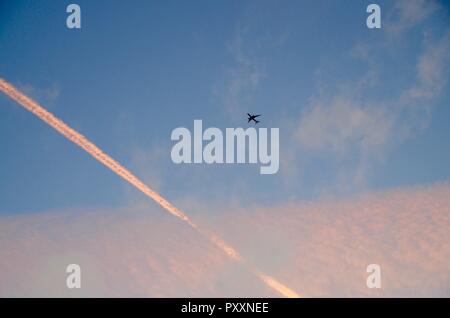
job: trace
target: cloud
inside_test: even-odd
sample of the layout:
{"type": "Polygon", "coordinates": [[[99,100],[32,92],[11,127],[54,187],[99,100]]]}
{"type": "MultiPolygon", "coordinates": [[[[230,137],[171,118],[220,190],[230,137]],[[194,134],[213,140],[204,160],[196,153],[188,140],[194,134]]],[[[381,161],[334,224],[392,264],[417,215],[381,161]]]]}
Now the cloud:
{"type": "Polygon", "coordinates": [[[27,95],[34,99],[47,105],[53,105],[58,99],[60,94],[60,90],[56,84],[52,84],[52,85],[44,88],[40,88],[33,86],[29,84],[18,84],[17,87],[27,95]]]}
{"type": "Polygon", "coordinates": [[[233,119],[239,118],[248,111],[251,104],[252,98],[259,88],[266,75],[262,63],[255,53],[250,49],[256,46],[255,41],[251,36],[249,26],[238,26],[233,40],[228,43],[227,49],[231,56],[233,61],[232,65],[228,66],[225,71],[225,82],[224,86],[215,90],[222,98],[226,113],[233,119]]]}
{"type": "Polygon", "coordinates": [[[164,185],[163,170],[164,172],[164,164],[171,150],[159,145],[152,145],[151,150],[145,150],[139,147],[135,147],[132,152],[132,162],[133,168],[143,181],[143,182],[147,184],[151,184],[155,190],[160,191],[164,185]]]}
{"type": "Polygon", "coordinates": [[[392,121],[388,113],[385,109],[364,104],[357,100],[347,96],[341,97],[337,96],[329,101],[320,101],[313,102],[310,109],[300,118],[299,127],[295,133],[296,138],[303,148],[321,151],[330,151],[342,154],[354,147],[361,151],[366,152],[376,148],[381,147],[386,144],[390,137],[392,128],[392,121]]]}
{"type": "MultiPolygon", "coordinates": [[[[450,48],[450,31],[449,29],[437,43],[430,43],[424,48],[424,52],[419,56],[416,68],[416,78],[409,87],[398,92],[398,97],[390,100],[381,100],[368,97],[365,91],[370,90],[373,83],[366,80],[373,77],[372,69],[364,76],[356,81],[355,87],[350,90],[342,90],[335,95],[328,98],[324,97],[319,98],[313,97],[308,109],[302,114],[295,135],[301,146],[320,150],[329,149],[335,152],[340,152],[347,147],[356,147],[362,150],[375,149],[386,144],[396,132],[395,128],[400,126],[402,118],[411,119],[411,110],[429,110],[430,101],[438,97],[446,83],[450,59],[447,54],[450,48]]],[[[406,124],[414,128],[419,125],[413,121],[406,124]]]]}
{"type": "Polygon", "coordinates": [[[450,60],[448,52],[450,51],[450,28],[437,43],[427,45],[424,52],[419,59],[416,67],[417,71],[417,83],[407,91],[404,97],[407,101],[412,101],[421,98],[431,98],[439,94],[445,86],[447,84],[450,60]]]}
{"type": "MultiPolygon", "coordinates": [[[[225,204],[211,207],[207,202],[192,203],[190,208],[197,210],[197,221],[213,228],[237,248],[252,263],[307,296],[448,296],[450,292],[450,242],[449,238],[450,220],[450,186],[445,183],[426,187],[396,189],[377,193],[368,193],[345,200],[334,200],[311,202],[292,202],[275,206],[229,207],[225,204]],[[382,271],[382,288],[375,290],[366,288],[366,266],[372,263],[380,264],[382,271]]],[[[233,262],[221,251],[184,224],[150,203],[114,210],[58,211],[17,216],[4,216],[0,218],[0,296],[87,296],[150,297],[277,296],[250,272],[233,262]],[[69,291],[65,286],[65,267],[71,263],[78,263],[82,269],[82,289],[69,291]]]]}
{"type": "Polygon", "coordinates": [[[222,252],[192,229],[172,217],[165,216],[163,211],[153,205],[141,205],[115,210],[62,211],[23,216],[3,217],[0,222],[1,233],[0,264],[0,295],[17,297],[30,296],[69,296],[148,297],[168,297],[236,295],[243,295],[251,289],[259,295],[267,294],[273,295],[262,282],[232,261],[222,252]],[[65,283],[66,275],[65,271],[67,264],[75,263],[81,265],[82,285],[81,290],[67,290],[65,283]],[[244,289],[239,287],[241,283],[245,283],[244,289]]]}
{"type": "Polygon", "coordinates": [[[436,1],[424,0],[399,0],[394,3],[394,7],[392,11],[390,11],[387,17],[387,22],[384,26],[388,32],[394,35],[398,35],[404,31],[417,25],[423,22],[439,9],[439,5],[436,1]]]}
{"type": "Polygon", "coordinates": [[[450,242],[449,238],[450,220],[449,213],[450,199],[450,187],[446,184],[427,187],[402,188],[376,193],[367,193],[345,200],[327,200],[315,202],[295,202],[269,207],[257,207],[231,210],[234,212],[218,214],[212,224],[220,224],[221,235],[231,243],[237,245],[245,256],[281,280],[289,281],[292,287],[308,296],[358,296],[386,296],[390,297],[407,296],[449,296],[450,271],[448,267],[450,260],[450,242]],[[382,289],[378,290],[368,289],[365,284],[367,275],[366,266],[372,263],[380,264],[382,271],[382,289]]]}
{"type": "Polygon", "coordinates": [[[308,105],[301,113],[292,134],[292,144],[297,146],[291,151],[305,155],[329,157],[331,161],[340,162],[353,159],[354,170],[337,171],[337,175],[345,176],[342,184],[350,184],[350,188],[359,188],[365,185],[372,166],[385,155],[392,146],[417,135],[427,127],[431,114],[433,105],[440,96],[447,84],[450,61],[448,53],[450,49],[450,29],[446,29],[440,38],[433,40],[425,37],[413,69],[414,76],[403,86],[399,84],[397,88],[392,86],[386,87],[383,80],[384,72],[389,72],[380,66],[381,62],[369,54],[385,44],[356,44],[350,52],[352,57],[367,63],[368,69],[363,75],[347,83],[336,84],[335,93],[325,94],[323,88],[313,94],[308,105]],[[372,94],[371,91],[377,92],[384,87],[392,91],[390,95],[382,96],[378,93],[372,94]]]}

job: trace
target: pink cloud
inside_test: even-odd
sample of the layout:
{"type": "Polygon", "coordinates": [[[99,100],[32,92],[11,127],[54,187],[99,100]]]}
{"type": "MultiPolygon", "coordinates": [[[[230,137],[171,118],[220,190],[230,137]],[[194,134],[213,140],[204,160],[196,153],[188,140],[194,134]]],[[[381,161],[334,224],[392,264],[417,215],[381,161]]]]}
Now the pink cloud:
{"type": "MultiPolygon", "coordinates": [[[[189,203],[198,221],[208,225],[233,245],[253,264],[305,296],[450,296],[450,186],[442,184],[427,187],[407,188],[367,194],[344,200],[332,200],[316,202],[294,202],[268,207],[253,206],[246,208],[189,203]],[[382,288],[377,290],[366,288],[366,266],[372,263],[380,264],[382,272],[382,288]],[[211,206],[220,211],[211,212],[211,206]]],[[[230,259],[221,251],[184,224],[150,204],[114,210],[94,211],[62,211],[0,218],[0,296],[135,296],[141,297],[211,296],[277,296],[250,272],[230,259]],[[68,290],[65,285],[65,265],[77,262],[82,268],[82,290],[68,290]]]]}

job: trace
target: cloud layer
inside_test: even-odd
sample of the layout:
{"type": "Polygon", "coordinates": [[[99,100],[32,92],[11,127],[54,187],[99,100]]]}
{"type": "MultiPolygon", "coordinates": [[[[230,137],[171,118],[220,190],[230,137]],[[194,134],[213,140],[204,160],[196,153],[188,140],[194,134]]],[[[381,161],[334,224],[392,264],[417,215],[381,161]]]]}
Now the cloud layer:
{"type": "MultiPolygon", "coordinates": [[[[214,214],[209,205],[191,202],[190,208],[196,210],[197,221],[213,228],[232,244],[251,262],[305,296],[450,296],[450,186],[443,184],[426,187],[401,189],[377,193],[369,193],[345,200],[306,203],[296,202],[270,207],[231,207],[214,205],[214,214]],[[382,288],[378,290],[366,288],[366,266],[372,263],[380,264],[382,272],[382,288]]],[[[136,296],[140,297],[229,296],[278,296],[248,270],[230,260],[224,253],[177,219],[163,213],[161,209],[152,204],[135,206],[118,210],[90,211],[57,211],[40,214],[4,217],[0,218],[0,296],[136,296]],[[65,286],[65,267],[71,263],[78,263],[82,269],[82,289],[69,291],[65,286]]]]}

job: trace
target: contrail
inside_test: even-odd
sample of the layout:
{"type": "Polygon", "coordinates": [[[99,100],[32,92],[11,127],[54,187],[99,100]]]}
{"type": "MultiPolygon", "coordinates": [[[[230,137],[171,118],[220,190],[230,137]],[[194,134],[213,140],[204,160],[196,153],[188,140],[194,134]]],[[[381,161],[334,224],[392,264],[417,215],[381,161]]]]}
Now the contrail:
{"type": "MultiPolygon", "coordinates": [[[[0,90],[17,102],[27,110],[34,114],[46,123],[51,126],[68,139],[82,148],[100,162],[131,184],[136,188],[155,201],[168,212],[182,220],[198,231],[201,234],[206,237],[215,245],[228,255],[233,260],[246,264],[244,260],[235,249],[222,240],[216,235],[201,229],[183,212],[177,208],[164,198],[145,184],[128,170],[104,152],[93,143],[59,119],[36,102],[18,90],[12,85],[0,78],[0,90]]],[[[256,269],[252,269],[253,273],[259,277],[264,283],[275,290],[281,295],[285,297],[300,297],[297,293],[268,275],[256,269]]]]}

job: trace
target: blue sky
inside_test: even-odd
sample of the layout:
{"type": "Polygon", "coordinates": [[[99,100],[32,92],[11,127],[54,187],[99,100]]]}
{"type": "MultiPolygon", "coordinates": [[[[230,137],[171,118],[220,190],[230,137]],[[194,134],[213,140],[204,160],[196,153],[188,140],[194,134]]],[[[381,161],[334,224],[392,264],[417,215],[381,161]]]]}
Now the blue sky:
{"type": "MultiPolygon", "coordinates": [[[[405,2],[377,1],[382,9],[382,29],[370,30],[365,25],[367,1],[234,1],[136,1],[127,6],[118,1],[77,1],[82,11],[82,30],[68,30],[65,25],[67,2],[2,1],[0,5],[0,76],[23,90],[170,199],[200,198],[215,201],[237,201],[245,205],[260,202],[272,204],[295,199],[306,200],[409,185],[425,185],[449,180],[450,174],[450,117],[448,85],[449,13],[445,2],[405,2]],[[170,158],[170,132],[181,125],[192,129],[193,119],[202,119],[205,127],[247,127],[246,112],[261,113],[262,127],[280,127],[280,172],[275,175],[259,175],[259,166],[201,165],[174,165],[170,158]]],[[[11,214],[74,207],[116,207],[144,198],[137,191],[29,113],[3,95],[0,99],[0,214],[11,214]]]]}

